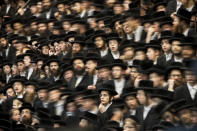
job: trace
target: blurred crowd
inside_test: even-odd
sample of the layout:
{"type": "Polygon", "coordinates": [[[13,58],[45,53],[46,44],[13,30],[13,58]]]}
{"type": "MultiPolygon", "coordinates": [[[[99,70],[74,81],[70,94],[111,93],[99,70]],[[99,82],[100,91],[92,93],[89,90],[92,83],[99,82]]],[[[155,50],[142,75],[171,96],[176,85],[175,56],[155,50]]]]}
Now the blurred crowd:
{"type": "Polygon", "coordinates": [[[0,0],[0,131],[32,131],[36,130],[41,131],[59,130],[88,131],[163,131],[167,130],[171,131],[182,130],[192,131],[197,129],[197,50],[197,1],[195,0],[0,0]]]}

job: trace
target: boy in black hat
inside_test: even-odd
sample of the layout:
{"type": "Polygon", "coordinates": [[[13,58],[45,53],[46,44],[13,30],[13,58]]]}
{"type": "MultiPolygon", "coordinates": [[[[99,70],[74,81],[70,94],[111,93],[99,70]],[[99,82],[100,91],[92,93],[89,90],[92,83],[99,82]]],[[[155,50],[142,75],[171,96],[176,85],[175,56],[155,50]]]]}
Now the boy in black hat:
{"type": "Polygon", "coordinates": [[[126,64],[121,60],[119,59],[115,59],[117,60],[114,60],[111,66],[112,72],[112,76],[115,89],[119,96],[115,96],[118,97],[122,94],[123,90],[126,86],[127,81],[126,80],[124,77],[124,72],[127,68],[126,64]]]}
{"type": "Polygon", "coordinates": [[[169,61],[172,57],[171,46],[171,44],[169,40],[172,36],[172,32],[170,31],[163,31],[162,33],[161,31],[161,36],[159,40],[161,41],[161,44],[162,50],[164,54],[159,57],[158,60],[157,59],[159,65],[161,65],[161,66],[166,64],[168,60],[169,61]]]}
{"type": "Polygon", "coordinates": [[[12,77],[11,69],[12,63],[4,61],[3,66],[3,72],[5,76],[6,82],[7,84],[9,81],[12,77]]]}
{"type": "Polygon", "coordinates": [[[153,82],[149,80],[141,80],[137,89],[137,98],[139,102],[141,105],[136,111],[136,116],[140,122],[141,126],[142,125],[141,129],[144,130],[151,130],[154,125],[158,123],[160,119],[159,120],[159,115],[155,110],[155,105],[153,103],[151,96],[153,90],[154,90],[153,86],[153,82]]]}
{"type": "Polygon", "coordinates": [[[146,53],[148,60],[152,60],[154,64],[157,64],[158,63],[157,60],[160,55],[160,52],[161,46],[160,46],[158,41],[153,40],[151,41],[150,42],[148,45],[146,45],[147,52],[146,53]]]}
{"type": "Polygon", "coordinates": [[[11,84],[12,82],[12,86],[17,96],[17,98],[23,98],[24,94],[25,94],[24,83],[26,79],[25,78],[20,76],[17,76],[13,78],[12,77],[11,84]]]}
{"type": "Polygon", "coordinates": [[[110,52],[108,52],[108,54],[103,58],[109,61],[113,61],[115,59],[119,59],[120,55],[120,52],[118,50],[120,43],[121,39],[119,38],[118,34],[114,33],[109,33],[111,34],[108,34],[107,40],[108,46],[110,50],[110,52]]]}

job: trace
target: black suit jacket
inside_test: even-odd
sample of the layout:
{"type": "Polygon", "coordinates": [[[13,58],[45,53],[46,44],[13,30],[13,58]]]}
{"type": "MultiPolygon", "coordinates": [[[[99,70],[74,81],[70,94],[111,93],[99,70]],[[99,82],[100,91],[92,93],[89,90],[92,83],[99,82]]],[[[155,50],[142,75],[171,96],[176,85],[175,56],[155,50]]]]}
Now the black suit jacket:
{"type": "Polygon", "coordinates": [[[196,93],[194,101],[193,99],[192,99],[188,88],[187,84],[184,84],[184,85],[175,89],[174,94],[174,100],[186,99],[184,100],[186,100],[186,104],[193,104],[197,105],[197,93],[196,93]]]}
{"type": "MultiPolygon", "coordinates": [[[[83,76],[83,77],[81,81],[78,85],[78,87],[82,87],[80,86],[86,87],[92,84],[91,81],[90,75],[89,77],[87,73],[84,75],[83,76]]],[[[76,82],[77,78],[75,77],[73,77],[70,82],[68,87],[71,89],[74,89],[75,87],[76,82]]],[[[87,88],[83,89],[78,89],[80,90],[84,90],[87,88]]]]}
{"type": "Polygon", "coordinates": [[[155,107],[152,107],[148,114],[147,115],[147,116],[144,121],[143,118],[144,106],[139,106],[136,111],[136,116],[140,122],[141,126],[141,131],[152,131],[153,126],[159,123],[160,122],[160,118],[158,113],[155,111],[155,107]]]}
{"type": "Polygon", "coordinates": [[[2,55],[4,59],[5,60],[9,60],[10,62],[14,62],[16,58],[16,49],[13,47],[11,46],[7,48],[9,49],[8,54],[6,58],[6,49],[3,50],[3,54],[2,55]]]}
{"type": "Polygon", "coordinates": [[[102,57],[108,61],[112,62],[114,59],[112,55],[110,50],[109,50],[106,56],[102,57]]]}

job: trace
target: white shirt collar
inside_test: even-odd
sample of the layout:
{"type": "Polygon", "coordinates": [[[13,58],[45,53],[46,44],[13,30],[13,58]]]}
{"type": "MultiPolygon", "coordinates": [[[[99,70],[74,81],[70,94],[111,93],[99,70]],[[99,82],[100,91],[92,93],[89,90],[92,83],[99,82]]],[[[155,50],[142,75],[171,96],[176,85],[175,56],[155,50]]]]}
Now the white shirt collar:
{"type": "Polygon", "coordinates": [[[188,36],[189,28],[187,28],[183,33],[184,36],[188,36]]]}
{"type": "Polygon", "coordinates": [[[114,59],[119,59],[120,55],[119,51],[117,54],[114,54],[112,51],[111,53],[114,59]]]}

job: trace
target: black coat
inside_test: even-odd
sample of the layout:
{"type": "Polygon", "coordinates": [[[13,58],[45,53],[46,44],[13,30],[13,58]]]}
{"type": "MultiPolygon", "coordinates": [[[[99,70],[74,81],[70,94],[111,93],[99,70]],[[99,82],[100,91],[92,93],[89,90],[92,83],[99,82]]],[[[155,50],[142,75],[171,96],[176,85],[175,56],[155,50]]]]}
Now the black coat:
{"type": "Polygon", "coordinates": [[[144,106],[139,106],[136,111],[136,116],[140,122],[141,126],[141,131],[152,131],[153,126],[159,123],[160,122],[160,118],[158,113],[155,111],[155,107],[152,107],[148,114],[147,115],[147,116],[144,121],[143,118],[144,106]]]}
{"type": "Polygon", "coordinates": [[[14,47],[10,46],[9,48],[8,46],[8,54],[6,57],[6,50],[4,49],[2,53],[3,59],[5,60],[9,60],[10,62],[14,62],[16,58],[16,49],[14,47]]]}
{"type": "Polygon", "coordinates": [[[197,93],[196,93],[194,101],[193,99],[192,99],[188,88],[187,84],[184,84],[184,85],[175,89],[174,94],[174,100],[176,100],[185,99],[187,104],[193,104],[197,105],[197,93]]]}

